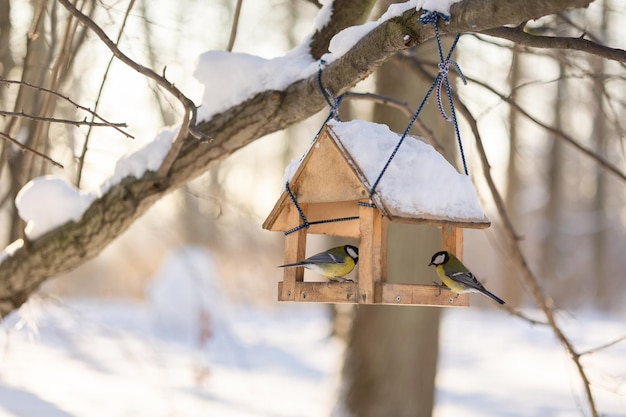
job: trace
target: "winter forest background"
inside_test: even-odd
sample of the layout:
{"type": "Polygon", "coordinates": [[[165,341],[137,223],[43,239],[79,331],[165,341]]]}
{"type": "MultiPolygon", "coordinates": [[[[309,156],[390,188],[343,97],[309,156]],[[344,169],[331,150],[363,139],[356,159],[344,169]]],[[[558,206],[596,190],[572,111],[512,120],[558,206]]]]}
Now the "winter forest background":
{"type": "MultiPolygon", "coordinates": [[[[350,89],[339,110],[342,120],[361,119],[387,124],[401,133],[437,73],[438,56],[432,33],[420,27],[416,7],[450,9],[452,21],[442,29],[448,48],[455,30],[464,32],[453,57],[469,82],[465,85],[450,71],[469,171],[492,228],[466,231],[464,261],[494,293],[508,301],[504,310],[475,295],[470,309],[327,305],[286,305],[275,302],[284,242],[283,234],[264,231],[260,226],[280,195],[284,167],[303,154],[328,114],[313,73],[290,74],[291,64],[284,64],[268,75],[248,56],[228,54],[199,58],[207,50],[252,54],[269,60],[310,42],[313,69],[339,30],[377,19],[390,8],[388,2],[334,0],[334,8],[310,0],[127,2],[0,1],[0,246],[7,247],[0,257],[0,416],[173,415],[271,416],[474,416],[626,416],[625,308],[626,295],[625,115],[626,9],[620,1],[512,1],[500,9],[488,1],[413,1],[388,12],[394,16],[352,45],[338,45],[324,71],[326,85],[337,95],[350,89]],[[57,175],[82,191],[68,190],[96,208],[41,236],[27,239],[14,200],[33,177],[57,175]],[[197,125],[186,126],[171,160],[127,157],[150,143],[171,143],[189,112],[174,94],[175,89],[199,106],[197,125]],[[195,129],[215,139],[203,145],[194,135],[195,129]],[[113,42],[111,48],[95,33],[99,26],[113,42]],[[408,33],[408,38],[392,37],[397,26],[408,33]],[[78,14],[96,24],[88,27],[78,14]],[[137,64],[154,71],[147,76],[137,64]]],[[[425,265],[441,244],[435,228],[391,225],[389,246],[390,275],[415,276],[416,282],[430,283],[437,278],[425,265]]],[[[441,118],[433,96],[412,132],[425,137],[461,171],[453,127],[441,118]]],[[[75,204],[64,207],[58,190],[43,187],[27,205],[38,216],[76,210],[75,204]]],[[[308,244],[311,254],[343,240],[318,236],[308,244]]]]}

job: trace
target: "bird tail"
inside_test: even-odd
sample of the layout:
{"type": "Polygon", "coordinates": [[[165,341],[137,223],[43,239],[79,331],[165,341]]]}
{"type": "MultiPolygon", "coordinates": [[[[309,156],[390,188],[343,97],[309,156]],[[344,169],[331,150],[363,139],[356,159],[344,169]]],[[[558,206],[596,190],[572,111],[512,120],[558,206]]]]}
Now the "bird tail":
{"type": "Polygon", "coordinates": [[[484,290],[484,294],[491,298],[500,304],[505,304],[505,301],[504,301],[495,295],[490,292],[486,290],[484,290]]]}
{"type": "Polygon", "coordinates": [[[305,266],[301,263],[293,263],[289,264],[286,264],[278,266],[278,268],[286,268],[290,267],[305,266]]]}

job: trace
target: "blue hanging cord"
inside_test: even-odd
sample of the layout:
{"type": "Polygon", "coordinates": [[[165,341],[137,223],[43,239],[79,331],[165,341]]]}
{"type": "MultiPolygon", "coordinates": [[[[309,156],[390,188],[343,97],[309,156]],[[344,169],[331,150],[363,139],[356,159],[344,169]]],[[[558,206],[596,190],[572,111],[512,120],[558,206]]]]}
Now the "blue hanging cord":
{"type": "Polygon", "coordinates": [[[408,133],[417,119],[419,115],[427,101],[427,100],[435,88],[438,82],[439,74],[427,92],[425,96],[415,113],[414,113],[401,137],[384,166],[373,185],[370,191],[369,197],[371,201],[371,199],[375,191],[375,190],[387,169],[395,156],[408,133]]]}
{"type": "Polygon", "coordinates": [[[322,127],[331,119],[339,120],[338,110],[344,98],[344,94],[340,95],[339,97],[335,96],[329,88],[323,86],[322,79],[321,79],[323,67],[327,62],[323,60],[320,60],[317,76],[318,87],[321,93],[329,107],[330,107],[329,114],[322,126],[322,127]]]}
{"type": "Polygon", "coordinates": [[[463,165],[465,175],[468,175],[468,170],[459,129],[448,76],[450,66],[454,67],[465,86],[467,82],[457,62],[451,59],[452,54],[460,38],[460,34],[457,34],[449,51],[445,59],[443,53],[440,34],[437,23],[438,18],[441,17],[444,21],[448,21],[449,17],[440,13],[423,10],[424,14],[419,19],[421,23],[425,24],[429,23],[433,24],[440,60],[438,67],[438,74],[436,78],[437,84],[437,101],[440,113],[446,121],[453,121],[456,136],[463,165]],[[441,97],[441,87],[445,84],[452,116],[448,116],[444,109],[441,97]]]}
{"type": "Polygon", "coordinates": [[[337,97],[326,87],[324,87],[321,78],[323,67],[327,62],[324,60],[320,60],[317,76],[318,87],[324,99],[330,108],[329,113],[314,137],[313,141],[316,140],[326,124],[326,123],[332,119],[340,121],[338,110],[344,98],[344,94],[337,97]]]}
{"type": "Polygon", "coordinates": [[[455,132],[459,146],[460,152],[465,174],[468,175],[468,171],[456,115],[453,102],[451,89],[448,78],[449,67],[453,66],[461,78],[464,84],[468,84],[457,63],[450,59],[461,35],[457,35],[446,57],[444,58],[439,30],[437,24],[439,18],[445,21],[449,21],[450,17],[441,13],[423,10],[423,14],[418,20],[425,25],[429,23],[433,24],[437,43],[440,60],[438,67],[439,71],[436,77],[418,108],[410,120],[398,143],[391,154],[377,178],[372,187],[369,195],[370,201],[379,183],[408,133],[417,119],[433,90],[437,89],[437,99],[439,110],[445,120],[454,122],[455,132]],[[441,87],[445,84],[452,116],[450,117],[445,113],[441,98],[441,87]]]}
{"type": "Polygon", "coordinates": [[[286,235],[293,232],[294,231],[299,230],[304,227],[309,228],[310,224],[307,219],[303,211],[297,202],[296,198],[292,192],[289,186],[289,182],[287,180],[285,187],[286,190],[292,202],[296,208],[299,214],[303,221],[303,224],[294,229],[290,229],[292,230],[285,233],[285,235],[286,235]]]}
{"type": "Polygon", "coordinates": [[[303,223],[295,227],[284,232],[285,236],[295,232],[304,228],[308,229],[312,225],[345,221],[359,220],[359,216],[346,217],[330,219],[327,219],[309,222],[306,217],[302,209],[299,205],[295,196],[292,192],[289,186],[289,182],[286,182],[285,188],[292,202],[296,208],[300,216],[303,221],[303,223]]]}

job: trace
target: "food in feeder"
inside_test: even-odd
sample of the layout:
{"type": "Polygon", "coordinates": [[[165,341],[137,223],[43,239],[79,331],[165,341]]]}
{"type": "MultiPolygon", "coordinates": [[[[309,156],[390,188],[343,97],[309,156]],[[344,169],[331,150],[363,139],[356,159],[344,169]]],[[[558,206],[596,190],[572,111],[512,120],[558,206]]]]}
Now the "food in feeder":
{"type": "Polygon", "coordinates": [[[344,245],[327,250],[327,251],[316,254],[299,262],[278,266],[282,268],[289,267],[303,267],[314,271],[327,278],[332,281],[351,281],[353,280],[341,278],[353,270],[358,261],[358,248],[351,245],[344,245]]]}
{"type": "Polygon", "coordinates": [[[429,265],[435,265],[437,273],[444,284],[453,292],[457,294],[476,292],[481,293],[491,298],[500,304],[506,303],[501,299],[485,289],[483,285],[479,282],[472,272],[467,269],[459,259],[446,251],[441,251],[434,254],[429,265]]]}

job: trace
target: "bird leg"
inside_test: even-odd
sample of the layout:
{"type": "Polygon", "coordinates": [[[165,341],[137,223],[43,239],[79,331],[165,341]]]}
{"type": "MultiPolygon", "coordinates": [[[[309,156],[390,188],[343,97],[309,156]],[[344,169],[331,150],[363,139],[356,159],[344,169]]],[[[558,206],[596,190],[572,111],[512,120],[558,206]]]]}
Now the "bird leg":
{"type": "Polygon", "coordinates": [[[438,288],[438,292],[437,297],[441,296],[443,285],[435,281],[432,283],[438,288]]]}
{"type": "Polygon", "coordinates": [[[340,287],[343,288],[342,284],[345,282],[354,282],[354,280],[340,277],[331,277],[333,278],[329,278],[329,282],[327,283],[327,287],[329,287],[330,281],[337,282],[341,283],[340,284],[340,287]]]}

